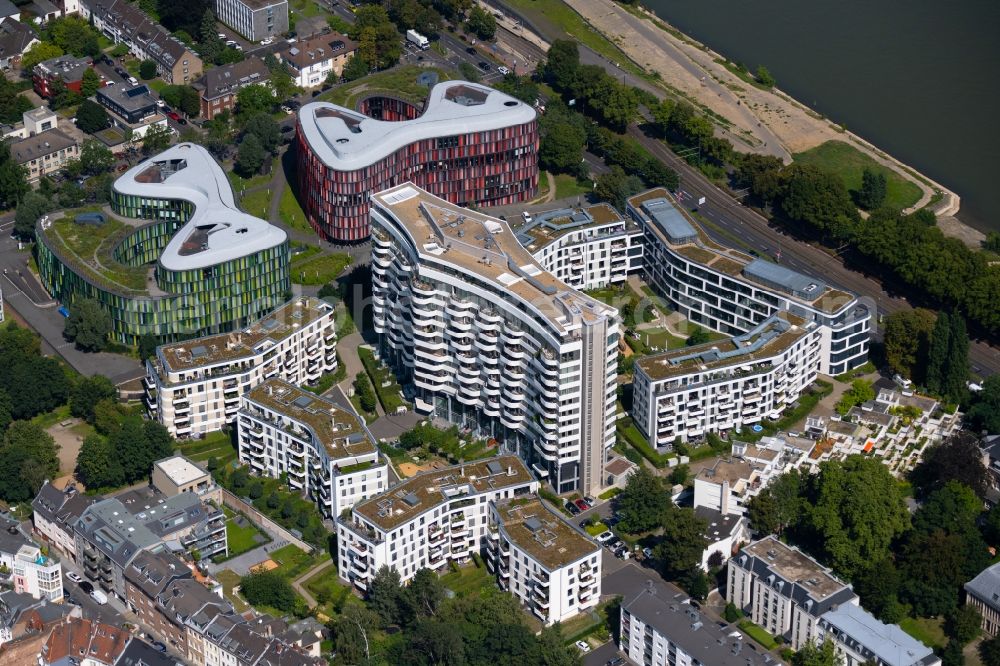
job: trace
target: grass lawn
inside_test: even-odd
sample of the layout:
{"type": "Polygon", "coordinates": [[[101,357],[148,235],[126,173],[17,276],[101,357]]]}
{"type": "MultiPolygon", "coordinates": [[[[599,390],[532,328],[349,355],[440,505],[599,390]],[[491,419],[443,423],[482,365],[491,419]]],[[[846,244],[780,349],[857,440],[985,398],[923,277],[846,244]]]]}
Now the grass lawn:
{"type": "Polygon", "coordinates": [[[417,77],[422,73],[430,71],[437,73],[440,81],[447,81],[454,77],[446,71],[432,67],[428,68],[411,65],[407,65],[367,76],[350,83],[338,86],[317,97],[317,101],[327,101],[353,109],[360,98],[378,91],[383,91],[396,97],[421,104],[427,97],[428,89],[417,83],[417,77]]]}
{"type": "Polygon", "coordinates": [[[232,171],[228,171],[227,175],[234,190],[237,194],[246,189],[269,183],[272,177],[271,175],[260,175],[254,176],[248,179],[244,178],[232,171]]]}
{"type": "Polygon", "coordinates": [[[234,557],[251,550],[267,542],[269,539],[251,523],[244,526],[237,524],[235,514],[227,508],[223,508],[227,516],[226,527],[229,550],[229,556],[234,557]],[[264,538],[262,540],[254,539],[258,535],[264,538]]]}
{"type": "Polygon", "coordinates": [[[886,204],[894,208],[902,209],[914,205],[920,199],[921,193],[920,187],[891,170],[880,165],[871,158],[849,144],[841,141],[831,140],[804,152],[792,156],[797,163],[813,164],[833,173],[840,177],[848,189],[854,191],[859,190],[861,186],[863,169],[867,167],[884,174],[887,180],[887,191],[886,204]]]}
{"type": "Polygon", "coordinates": [[[303,585],[313,596],[320,606],[321,611],[330,616],[339,612],[350,593],[350,588],[341,583],[338,577],[336,566],[330,566],[305,581],[303,585]]]}
{"type": "Polygon", "coordinates": [[[69,405],[62,405],[49,412],[39,414],[32,418],[30,422],[38,425],[44,429],[47,429],[63,421],[73,418],[70,413],[69,405]]]}
{"type": "Polygon", "coordinates": [[[350,255],[338,253],[311,258],[307,257],[305,260],[297,259],[292,262],[291,267],[292,281],[297,284],[310,285],[322,285],[334,280],[350,266],[352,262],[350,255]]]}
{"type": "Polygon", "coordinates": [[[646,77],[645,72],[635,65],[620,49],[587,23],[581,16],[561,0],[508,0],[509,4],[528,19],[537,24],[541,31],[549,27],[549,32],[565,33],[634,74],[646,77]],[[557,28],[553,32],[552,27],[557,28]]]}
{"type": "Polygon", "coordinates": [[[375,359],[372,351],[361,347],[358,351],[359,357],[368,374],[380,403],[387,414],[392,414],[401,406],[405,404],[400,395],[401,388],[391,370],[383,366],[375,359]],[[388,383],[387,387],[382,385],[388,383]]]}
{"type": "Polygon", "coordinates": [[[310,232],[314,231],[308,223],[305,215],[290,186],[287,183],[282,193],[279,206],[279,214],[283,222],[292,228],[310,232]]]}
{"type": "Polygon", "coordinates": [[[609,500],[613,498],[622,492],[624,492],[622,488],[614,487],[598,495],[598,498],[602,500],[609,500]]]}
{"type": "Polygon", "coordinates": [[[477,566],[473,563],[459,568],[458,572],[449,572],[441,577],[441,582],[458,596],[478,596],[480,590],[486,587],[491,587],[495,584],[494,579],[485,566],[477,566]]]}
{"type": "Polygon", "coordinates": [[[614,604],[617,609],[616,599],[612,599],[599,604],[594,610],[575,616],[562,624],[562,633],[567,645],[581,639],[594,635],[603,641],[607,639],[608,625],[608,607],[614,604]]]}
{"type": "Polygon", "coordinates": [[[739,628],[767,650],[771,650],[777,647],[777,643],[771,635],[762,628],[748,620],[743,620],[738,624],[739,628]]]}
{"type": "Polygon", "coordinates": [[[913,637],[930,647],[937,648],[943,647],[948,643],[943,628],[943,620],[939,619],[932,619],[907,617],[900,621],[899,626],[906,632],[913,637]]]}
{"type": "Polygon", "coordinates": [[[329,556],[325,552],[317,555],[310,555],[293,544],[290,544],[279,549],[271,551],[270,558],[280,565],[277,570],[285,577],[291,580],[296,578],[329,556]]]}
{"type": "Polygon", "coordinates": [[[158,93],[161,93],[164,88],[168,86],[166,82],[159,78],[155,78],[144,82],[147,86],[158,93]]]}
{"type": "Polygon", "coordinates": [[[369,424],[378,418],[378,414],[374,412],[367,412],[361,408],[359,397],[356,395],[350,397],[350,400],[356,412],[364,418],[366,424],[369,424]]]}
{"type": "Polygon", "coordinates": [[[242,613],[246,611],[250,608],[249,604],[232,590],[239,585],[240,577],[234,571],[227,569],[218,571],[214,576],[223,586],[224,597],[231,602],[237,612],[242,613]]]}
{"type": "Polygon", "coordinates": [[[240,205],[247,213],[267,220],[269,208],[271,201],[271,191],[265,189],[255,191],[243,196],[240,200],[240,205]]]}
{"type": "Polygon", "coordinates": [[[590,181],[579,182],[575,177],[566,174],[555,175],[555,200],[586,195],[592,191],[593,186],[590,181]]]}
{"type": "Polygon", "coordinates": [[[201,440],[189,440],[178,444],[182,454],[194,461],[204,463],[215,457],[222,465],[235,459],[238,453],[227,434],[219,431],[209,434],[201,440]]]}
{"type": "Polygon", "coordinates": [[[597,536],[608,530],[606,525],[601,522],[594,523],[596,524],[589,525],[585,528],[586,532],[591,536],[597,536]]]}
{"type": "Polygon", "coordinates": [[[645,344],[650,347],[655,347],[661,350],[681,348],[685,346],[686,342],[685,338],[682,338],[671,335],[666,329],[646,329],[638,332],[645,344]]]}

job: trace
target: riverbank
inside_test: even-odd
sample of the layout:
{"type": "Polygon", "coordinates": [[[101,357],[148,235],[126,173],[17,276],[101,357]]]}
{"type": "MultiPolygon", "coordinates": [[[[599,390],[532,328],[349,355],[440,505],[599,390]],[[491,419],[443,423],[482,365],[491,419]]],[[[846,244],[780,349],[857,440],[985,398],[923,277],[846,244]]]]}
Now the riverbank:
{"type": "Polygon", "coordinates": [[[741,78],[723,56],[670,26],[661,19],[643,8],[626,8],[610,0],[565,0],[591,27],[605,37],[638,66],[663,82],[668,89],[687,98],[725,120],[719,124],[721,134],[732,140],[738,150],[776,154],[787,162],[793,153],[800,153],[830,141],[845,142],[920,188],[921,196],[912,209],[928,206],[939,216],[947,218],[947,223],[939,225],[945,233],[975,247],[983,234],[954,219],[961,202],[958,195],[856,135],[805,106],[779,89],[764,90],[741,78]]]}

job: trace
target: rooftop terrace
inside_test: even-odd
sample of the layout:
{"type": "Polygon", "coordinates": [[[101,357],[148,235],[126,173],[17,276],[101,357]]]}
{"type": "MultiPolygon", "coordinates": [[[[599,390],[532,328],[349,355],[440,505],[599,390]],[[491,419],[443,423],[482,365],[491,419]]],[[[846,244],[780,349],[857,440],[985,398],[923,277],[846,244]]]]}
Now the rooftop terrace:
{"type": "Polygon", "coordinates": [[[288,302],[269,315],[257,321],[241,331],[210,336],[164,345],[158,348],[157,355],[167,371],[184,371],[247,358],[286,338],[297,330],[332,312],[332,306],[314,297],[301,297],[288,302]]]}
{"type": "Polygon", "coordinates": [[[682,349],[673,350],[640,358],[636,363],[648,377],[654,380],[661,380],[694,372],[719,369],[763,361],[771,358],[787,349],[814,328],[814,324],[786,312],[779,312],[746,334],[738,335],[723,341],[713,342],[682,349]]]}
{"type": "Polygon", "coordinates": [[[656,188],[630,198],[628,202],[635,210],[641,210],[653,223],[654,231],[676,252],[697,263],[702,264],[719,272],[783,292],[788,296],[826,313],[837,312],[855,299],[852,294],[832,288],[822,280],[804,275],[780,265],[719,244],[709,237],[699,222],[682,207],[677,205],[672,195],[664,188],[656,188]]]}
{"type": "Polygon", "coordinates": [[[408,479],[378,496],[369,499],[354,506],[354,512],[384,530],[389,531],[423,513],[447,501],[532,482],[533,478],[518,456],[507,455],[422,473],[408,479]]]}
{"type": "Polygon", "coordinates": [[[531,222],[518,224],[513,229],[520,243],[533,252],[542,248],[568,234],[616,223],[611,233],[620,233],[626,231],[638,231],[638,225],[635,221],[624,217],[609,204],[603,203],[580,208],[564,208],[535,214],[531,222]]]}
{"type": "Polygon", "coordinates": [[[254,388],[246,395],[247,399],[305,425],[312,432],[315,442],[323,447],[333,460],[369,455],[377,451],[374,443],[370,440],[354,415],[338,407],[331,402],[280,379],[272,378],[254,388]]]}
{"type": "Polygon", "coordinates": [[[595,542],[568,524],[535,496],[504,500],[496,503],[503,531],[511,542],[551,571],[571,564],[600,550],[595,542]]]}
{"type": "Polygon", "coordinates": [[[375,194],[373,200],[378,207],[388,212],[403,226],[422,257],[426,257],[429,263],[449,263],[460,271],[473,275],[520,300],[523,307],[532,308],[563,332],[575,316],[591,322],[617,316],[617,311],[571,288],[543,269],[517,239],[506,222],[447,202],[409,183],[375,194]]]}

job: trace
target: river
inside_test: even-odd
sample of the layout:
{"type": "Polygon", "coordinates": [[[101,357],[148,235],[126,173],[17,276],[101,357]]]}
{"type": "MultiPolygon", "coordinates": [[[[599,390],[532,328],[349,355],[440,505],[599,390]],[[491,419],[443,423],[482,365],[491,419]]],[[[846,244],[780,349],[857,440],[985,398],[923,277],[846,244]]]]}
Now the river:
{"type": "Polygon", "coordinates": [[[642,0],[643,4],[671,24],[734,61],[745,63],[752,70],[763,63],[771,72],[781,89],[961,195],[960,220],[983,231],[1000,231],[1000,87],[995,83],[1000,72],[1000,3],[995,0],[812,0],[642,0]]]}

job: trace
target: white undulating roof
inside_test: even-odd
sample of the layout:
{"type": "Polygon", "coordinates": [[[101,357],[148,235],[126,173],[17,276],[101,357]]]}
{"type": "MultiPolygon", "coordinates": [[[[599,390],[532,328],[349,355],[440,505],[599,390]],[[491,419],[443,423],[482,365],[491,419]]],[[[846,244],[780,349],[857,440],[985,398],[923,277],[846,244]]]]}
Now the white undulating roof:
{"type": "Polygon", "coordinates": [[[324,102],[307,103],[299,112],[299,124],[312,151],[329,167],[342,171],[353,171],[373,164],[406,146],[421,140],[486,131],[529,123],[535,120],[537,114],[531,106],[489,87],[462,81],[450,81],[437,84],[431,89],[424,113],[414,120],[393,122],[373,119],[355,111],[324,102]]]}
{"type": "Polygon", "coordinates": [[[278,246],[286,241],[287,233],[265,221],[242,212],[236,206],[231,185],[224,171],[204,147],[190,143],[180,143],[130,169],[114,182],[114,189],[120,194],[189,201],[196,208],[187,224],[176,232],[159,258],[159,262],[166,270],[179,271],[198,269],[216,265],[278,246]],[[162,179],[150,178],[148,172],[158,164],[163,165],[165,175],[162,179]],[[183,168],[170,172],[181,159],[185,164],[183,168]]]}

